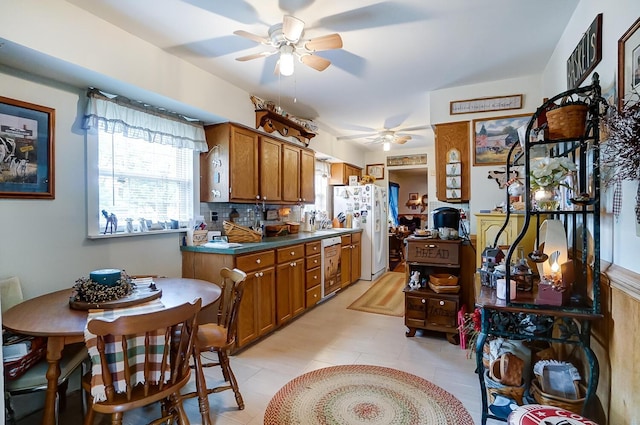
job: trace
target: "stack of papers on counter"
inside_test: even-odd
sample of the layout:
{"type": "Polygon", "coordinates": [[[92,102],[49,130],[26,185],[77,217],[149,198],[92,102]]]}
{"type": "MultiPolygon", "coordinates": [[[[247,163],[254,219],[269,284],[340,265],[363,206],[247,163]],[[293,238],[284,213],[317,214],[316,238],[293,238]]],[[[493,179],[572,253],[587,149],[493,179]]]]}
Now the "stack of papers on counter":
{"type": "Polygon", "coordinates": [[[202,245],[203,247],[212,248],[233,248],[243,246],[239,243],[223,242],[217,241],[215,242],[208,242],[202,245]]]}

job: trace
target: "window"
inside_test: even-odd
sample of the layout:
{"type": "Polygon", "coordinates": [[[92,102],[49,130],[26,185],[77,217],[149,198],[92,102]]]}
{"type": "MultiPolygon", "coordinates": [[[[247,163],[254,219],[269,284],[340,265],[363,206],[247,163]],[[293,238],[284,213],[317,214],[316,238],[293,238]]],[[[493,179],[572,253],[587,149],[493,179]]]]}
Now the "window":
{"type": "Polygon", "coordinates": [[[315,160],[315,179],[314,183],[315,187],[315,203],[312,205],[305,205],[302,212],[307,211],[326,212],[328,220],[331,216],[331,212],[329,211],[330,205],[329,189],[330,189],[329,183],[330,171],[330,162],[315,160]]]}
{"type": "Polygon", "coordinates": [[[89,237],[96,237],[101,234],[126,233],[144,234],[148,231],[174,229],[193,218],[195,197],[194,176],[194,159],[198,152],[207,150],[203,126],[198,122],[160,108],[90,89],[88,93],[89,100],[83,126],[87,131],[87,153],[88,231],[89,237]]]}
{"type": "MultiPolygon", "coordinates": [[[[100,129],[98,137],[98,210],[109,214],[114,213],[118,220],[117,232],[127,231],[127,221],[131,220],[134,229],[141,229],[140,219],[145,219],[144,227],[149,222],[158,229],[173,220],[185,222],[193,217],[193,191],[193,150],[155,143],[151,143],[141,139],[130,138],[120,133],[110,134],[100,129]]],[[[105,229],[107,225],[107,217],[100,213],[98,229],[105,229]]]]}

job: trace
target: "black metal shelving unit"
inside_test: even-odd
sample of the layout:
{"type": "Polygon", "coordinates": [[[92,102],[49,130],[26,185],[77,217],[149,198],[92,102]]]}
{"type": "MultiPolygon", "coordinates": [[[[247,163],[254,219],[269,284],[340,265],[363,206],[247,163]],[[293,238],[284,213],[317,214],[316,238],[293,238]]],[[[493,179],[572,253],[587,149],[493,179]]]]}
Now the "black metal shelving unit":
{"type": "MultiPolygon", "coordinates": [[[[592,84],[565,91],[545,101],[532,116],[527,126],[521,153],[515,144],[509,152],[507,162],[507,176],[514,166],[524,167],[524,187],[525,219],[521,231],[508,250],[505,260],[507,265],[505,279],[507,283],[512,279],[512,273],[510,265],[516,250],[530,226],[541,226],[541,216],[561,221],[568,239],[568,256],[572,262],[574,277],[569,300],[561,305],[552,305],[541,303],[536,296],[540,275],[530,293],[517,291],[515,299],[511,300],[511,285],[506,285],[506,300],[497,299],[495,289],[476,284],[476,305],[482,310],[482,327],[477,339],[476,359],[482,397],[482,425],[489,419],[507,420],[492,414],[489,410],[482,359],[484,345],[488,337],[497,337],[573,345],[581,348],[588,364],[583,365],[586,372],[586,392],[581,414],[586,415],[588,406],[594,396],[598,385],[599,367],[598,361],[590,346],[591,322],[601,318],[600,297],[600,172],[599,130],[600,118],[606,103],[602,97],[598,74],[594,73],[592,84]],[[530,174],[533,157],[533,152],[544,150],[548,157],[569,157],[577,167],[575,191],[565,191],[566,199],[556,211],[538,210],[532,199],[530,174]],[[550,138],[539,123],[548,111],[567,103],[583,102],[588,108],[584,134],[574,138],[550,138]],[[542,133],[546,137],[535,137],[542,133]]],[[[507,208],[505,223],[496,236],[496,242],[505,228],[510,216],[510,208],[507,208]]],[[[510,198],[507,190],[507,207],[510,198]]]]}

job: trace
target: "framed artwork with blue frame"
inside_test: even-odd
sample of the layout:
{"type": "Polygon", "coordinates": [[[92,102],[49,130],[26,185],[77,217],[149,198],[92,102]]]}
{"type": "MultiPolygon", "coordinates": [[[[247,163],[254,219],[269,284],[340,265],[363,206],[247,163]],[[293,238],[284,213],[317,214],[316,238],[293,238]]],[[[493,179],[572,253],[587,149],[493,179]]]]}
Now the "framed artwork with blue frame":
{"type": "Polygon", "coordinates": [[[54,143],[55,109],[50,108],[0,96],[0,198],[49,199],[55,199],[54,170],[54,143]]]}

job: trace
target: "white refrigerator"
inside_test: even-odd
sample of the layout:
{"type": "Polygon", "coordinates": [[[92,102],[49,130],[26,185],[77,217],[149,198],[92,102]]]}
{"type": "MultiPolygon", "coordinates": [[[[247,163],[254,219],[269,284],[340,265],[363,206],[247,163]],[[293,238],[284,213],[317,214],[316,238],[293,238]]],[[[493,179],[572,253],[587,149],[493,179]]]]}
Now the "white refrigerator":
{"type": "Polygon", "coordinates": [[[351,215],[351,227],[362,229],[361,249],[362,253],[361,279],[368,280],[375,280],[386,271],[388,258],[388,216],[387,212],[388,206],[387,189],[373,184],[367,184],[359,186],[335,186],[333,200],[333,216],[342,221],[343,227],[347,227],[347,215],[351,215]]]}

